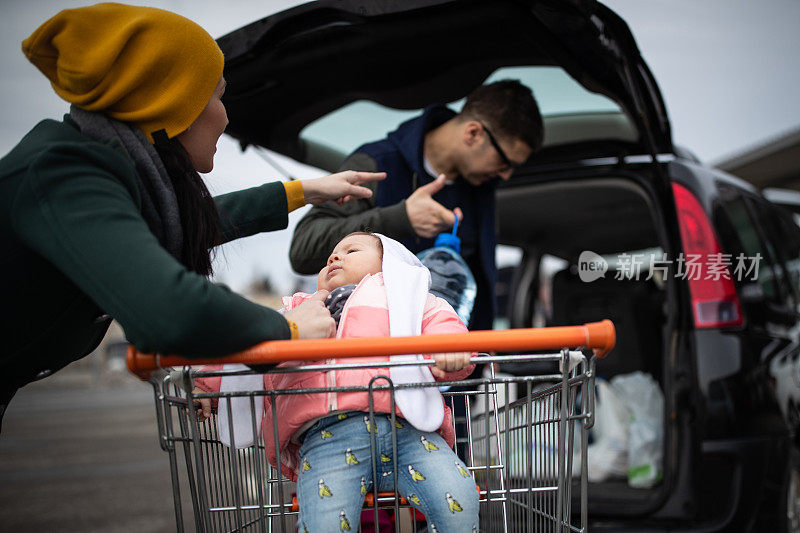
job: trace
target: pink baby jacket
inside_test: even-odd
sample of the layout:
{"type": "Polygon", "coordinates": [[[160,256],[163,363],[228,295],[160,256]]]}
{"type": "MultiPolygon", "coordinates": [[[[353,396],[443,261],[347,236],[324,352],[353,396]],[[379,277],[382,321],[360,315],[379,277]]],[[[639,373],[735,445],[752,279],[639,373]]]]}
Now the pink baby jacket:
{"type": "MultiPolygon", "coordinates": [[[[277,423],[282,474],[296,481],[299,464],[298,454],[301,443],[291,437],[309,422],[333,412],[350,411],[370,411],[367,391],[351,392],[325,392],[276,396],[277,423]]],[[[337,338],[389,337],[390,333],[387,300],[382,273],[366,276],[356,287],[343,308],[337,331],[337,338]]],[[[264,390],[278,390],[366,386],[375,375],[389,376],[389,367],[337,370],[264,375],[264,390]]],[[[424,308],[421,330],[422,335],[464,333],[467,329],[447,302],[429,293],[424,308]]],[[[265,405],[262,429],[268,461],[274,466],[278,465],[273,434],[273,417],[271,399],[264,395],[265,405]]],[[[388,362],[390,357],[382,356],[291,362],[281,363],[280,367],[316,364],[388,362]]],[[[444,406],[444,419],[438,431],[452,448],[455,439],[451,410],[444,406]]],[[[389,413],[391,409],[389,391],[377,391],[374,395],[374,408],[376,413],[389,413]]],[[[221,377],[197,379],[195,385],[206,391],[220,391],[221,377]]],[[[290,310],[310,298],[311,294],[298,293],[283,299],[284,309],[290,310]]],[[[450,381],[463,379],[471,373],[474,364],[461,370],[447,374],[445,380],[450,381]]],[[[219,370],[222,365],[210,365],[204,370],[219,370]]],[[[378,380],[375,385],[385,385],[386,381],[378,380]]],[[[396,406],[398,415],[402,416],[400,409],[396,406]]]]}

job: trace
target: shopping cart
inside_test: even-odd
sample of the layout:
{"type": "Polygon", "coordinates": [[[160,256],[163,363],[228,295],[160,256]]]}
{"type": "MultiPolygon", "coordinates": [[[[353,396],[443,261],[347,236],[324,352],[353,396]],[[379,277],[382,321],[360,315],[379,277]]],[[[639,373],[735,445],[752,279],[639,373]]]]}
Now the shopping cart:
{"type": "MultiPolygon", "coordinates": [[[[449,383],[393,385],[387,376],[364,387],[373,391],[425,386],[454,387],[442,393],[455,412],[456,450],[475,480],[480,500],[480,531],[587,531],[587,431],[594,422],[594,373],[596,357],[604,357],[615,344],[615,329],[609,320],[580,326],[472,332],[463,334],[413,337],[270,341],[221,360],[189,360],[171,356],[145,355],[130,347],[128,355],[129,370],[153,384],[160,444],[169,456],[177,529],[204,531],[294,531],[298,507],[293,484],[265,460],[264,439],[277,439],[277,430],[260,436],[256,445],[239,450],[221,444],[214,417],[200,423],[194,404],[199,398],[226,398],[230,420],[230,398],[247,398],[252,413],[267,394],[274,400],[284,394],[325,394],[339,389],[294,389],[290,391],[233,391],[193,394],[193,379],[254,371],[205,371],[188,366],[223,362],[253,365],[275,362],[442,352],[503,352],[536,351],[527,355],[482,355],[472,358],[473,363],[486,363],[482,378],[449,383]],[[544,370],[533,375],[518,376],[499,373],[498,364],[529,362],[544,370]]],[[[365,504],[377,525],[379,509],[387,509],[394,512],[395,531],[417,531],[422,526],[403,497],[373,491],[367,494],[365,504]]],[[[331,365],[293,366],[287,371],[333,369],[331,365]]],[[[338,364],[337,369],[364,368],[372,363],[338,364]]],[[[258,434],[261,421],[251,417],[252,434],[258,434]]],[[[228,427],[232,442],[236,442],[232,422],[228,427]]],[[[382,361],[380,368],[393,365],[382,361]]],[[[374,425],[374,412],[368,414],[374,425]]]]}

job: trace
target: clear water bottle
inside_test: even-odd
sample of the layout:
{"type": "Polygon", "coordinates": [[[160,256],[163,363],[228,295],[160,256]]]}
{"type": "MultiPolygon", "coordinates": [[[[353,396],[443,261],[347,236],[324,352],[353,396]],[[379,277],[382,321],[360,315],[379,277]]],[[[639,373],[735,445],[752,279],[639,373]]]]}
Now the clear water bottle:
{"type": "Polygon", "coordinates": [[[457,236],[458,222],[458,216],[456,218],[452,233],[442,233],[437,236],[434,247],[424,250],[417,255],[421,262],[431,271],[431,285],[430,292],[450,303],[464,324],[468,324],[473,307],[476,294],[476,283],[472,273],[460,254],[461,242],[457,236]]]}

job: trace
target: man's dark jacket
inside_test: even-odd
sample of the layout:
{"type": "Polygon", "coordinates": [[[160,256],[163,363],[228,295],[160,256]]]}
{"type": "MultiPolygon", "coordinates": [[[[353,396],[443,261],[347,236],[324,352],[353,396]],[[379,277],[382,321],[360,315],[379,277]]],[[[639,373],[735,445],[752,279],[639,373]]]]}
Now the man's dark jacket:
{"type": "MultiPolygon", "coordinates": [[[[383,140],[366,144],[357,149],[341,166],[341,170],[385,171],[388,178],[378,183],[373,197],[339,206],[331,202],[312,208],[296,226],[290,253],[293,268],[303,274],[316,274],[324,265],[332,249],[341,238],[353,231],[369,231],[381,233],[396,239],[416,253],[433,246],[434,239],[424,239],[415,234],[406,214],[405,201],[415,189],[436,179],[424,170],[423,147],[425,134],[455,116],[453,111],[444,106],[431,106],[420,116],[403,123],[383,140]]],[[[460,177],[432,197],[449,210],[460,206],[465,216],[458,233],[462,240],[462,255],[475,275],[478,291],[469,329],[491,329],[494,312],[494,287],[496,279],[495,250],[496,245],[494,201],[495,181],[475,187],[460,177]]]]}

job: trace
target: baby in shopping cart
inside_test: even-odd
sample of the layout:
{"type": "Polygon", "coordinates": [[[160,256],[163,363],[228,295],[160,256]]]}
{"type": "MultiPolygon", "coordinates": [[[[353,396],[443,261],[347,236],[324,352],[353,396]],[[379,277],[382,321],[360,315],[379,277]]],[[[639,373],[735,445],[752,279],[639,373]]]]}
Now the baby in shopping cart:
{"type": "MultiPolygon", "coordinates": [[[[373,364],[372,368],[344,369],[264,374],[264,390],[285,390],[354,387],[346,392],[326,392],[275,395],[275,417],[270,396],[265,396],[261,427],[270,464],[281,467],[282,473],[296,482],[300,507],[298,531],[346,531],[357,527],[362,505],[368,491],[395,491],[395,471],[397,491],[426,516],[431,530],[461,532],[476,530],[478,519],[478,495],[474,481],[453,448],[455,436],[452,415],[434,382],[461,380],[470,374],[469,353],[434,354],[435,367],[412,365],[384,367],[379,363],[412,361],[423,356],[368,357],[282,364],[281,367],[311,364],[373,364]],[[374,419],[369,417],[370,395],[367,388],[374,376],[389,376],[394,384],[418,383],[422,386],[397,389],[394,394],[397,416],[394,427],[391,422],[391,399],[389,391],[375,391],[372,395],[374,419]],[[374,457],[371,448],[372,435],[376,442],[374,457]],[[274,436],[275,427],[278,433],[277,451],[274,436]],[[373,458],[378,476],[373,477],[373,458]]],[[[325,302],[337,323],[337,338],[423,335],[467,332],[466,328],[447,301],[429,294],[430,274],[414,255],[398,242],[381,234],[351,233],[337,244],[317,279],[317,289],[331,291],[325,302]]],[[[227,377],[197,379],[198,391],[232,390],[222,382],[227,377]]],[[[313,296],[300,292],[283,300],[285,310],[292,309],[313,296]]],[[[210,415],[210,402],[206,399],[201,407],[205,417],[210,415]]],[[[375,386],[386,384],[386,380],[376,379],[375,386]]],[[[249,423],[250,410],[244,415],[249,423]]]]}

